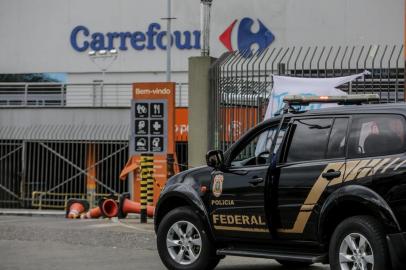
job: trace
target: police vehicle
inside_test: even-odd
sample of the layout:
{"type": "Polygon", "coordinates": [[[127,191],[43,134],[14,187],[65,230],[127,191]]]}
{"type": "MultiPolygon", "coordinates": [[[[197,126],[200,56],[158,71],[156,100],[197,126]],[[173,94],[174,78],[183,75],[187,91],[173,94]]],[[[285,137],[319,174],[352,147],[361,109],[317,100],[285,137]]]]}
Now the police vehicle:
{"type": "Polygon", "coordinates": [[[330,264],[331,270],[371,270],[406,269],[406,104],[360,104],[379,100],[377,95],[349,95],[341,97],[317,97],[287,96],[284,100],[286,105],[283,113],[256,126],[245,134],[223,154],[220,150],[209,151],[206,157],[208,165],[183,172],[169,179],[159,199],[155,214],[155,227],[159,254],[167,269],[213,269],[224,256],[242,256],[274,259],[284,265],[303,268],[314,263],[330,264]],[[297,110],[297,105],[314,103],[335,102],[345,106],[301,112],[297,110]]]}

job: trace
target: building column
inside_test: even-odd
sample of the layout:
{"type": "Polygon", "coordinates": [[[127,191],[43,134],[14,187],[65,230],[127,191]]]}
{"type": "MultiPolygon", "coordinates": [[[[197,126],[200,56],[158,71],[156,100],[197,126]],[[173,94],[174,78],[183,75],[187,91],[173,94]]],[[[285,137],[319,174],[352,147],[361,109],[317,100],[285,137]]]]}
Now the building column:
{"type": "Polygon", "coordinates": [[[213,136],[211,127],[212,123],[209,118],[210,108],[211,108],[210,89],[210,81],[209,70],[212,63],[214,62],[215,58],[204,56],[200,56],[198,57],[193,57],[189,58],[189,71],[188,75],[189,87],[189,93],[188,122],[189,126],[188,137],[188,152],[189,166],[194,167],[204,165],[206,165],[205,156],[210,147],[210,138],[213,136]]]}

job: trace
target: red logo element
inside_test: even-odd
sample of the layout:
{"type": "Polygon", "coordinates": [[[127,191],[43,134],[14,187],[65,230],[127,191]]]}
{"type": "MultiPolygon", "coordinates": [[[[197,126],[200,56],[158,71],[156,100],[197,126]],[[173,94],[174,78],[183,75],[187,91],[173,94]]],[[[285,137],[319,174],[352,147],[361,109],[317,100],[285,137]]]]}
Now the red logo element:
{"type": "Polygon", "coordinates": [[[232,24],[228,27],[227,28],[219,37],[219,39],[223,44],[229,51],[233,51],[233,50],[231,42],[231,37],[232,31],[234,27],[238,20],[234,20],[232,24]]]}

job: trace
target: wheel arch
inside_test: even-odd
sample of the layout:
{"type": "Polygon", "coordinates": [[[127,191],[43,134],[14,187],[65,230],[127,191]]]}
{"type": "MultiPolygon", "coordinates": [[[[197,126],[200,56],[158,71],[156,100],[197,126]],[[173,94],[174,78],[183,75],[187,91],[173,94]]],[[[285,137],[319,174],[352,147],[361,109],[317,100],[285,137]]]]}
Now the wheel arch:
{"type": "Polygon", "coordinates": [[[336,227],[345,219],[353,216],[362,215],[368,215],[377,218],[384,226],[386,233],[395,233],[401,231],[400,225],[391,209],[385,200],[378,194],[374,191],[366,187],[357,185],[350,185],[337,190],[329,196],[321,208],[318,229],[319,241],[322,243],[328,243],[336,227]]]}
{"type": "Polygon", "coordinates": [[[155,211],[154,222],[154,228],[156,233],[159,226],[164,216],[172,210],[176,208],[184,206],[188,206],[198,213],[208,230],[209,235],[213,236],[209,222],[208,214],[201,199],[197,193],[197,192],[190,188],[186,188],[182,184],[179,187],[167,192],[161,196],[159,200],[155,211]]]}

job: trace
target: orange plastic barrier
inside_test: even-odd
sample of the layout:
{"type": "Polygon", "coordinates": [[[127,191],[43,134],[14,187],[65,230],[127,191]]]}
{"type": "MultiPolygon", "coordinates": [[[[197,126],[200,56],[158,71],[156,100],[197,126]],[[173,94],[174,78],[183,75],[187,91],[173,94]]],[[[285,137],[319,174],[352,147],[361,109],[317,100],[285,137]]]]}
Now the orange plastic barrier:
{"type": "MultiPolygon", "coordinates": [[[[120,196],[119,210],[119,214],[118,217],[120,218],[124,218],[126,217],[128,213],[138,213],[138,215],[141,211],[141,205],[139,202],[135,202],[131,200],[130,199],[130,194],[126,193],[120,196]]],[[[151,206],[147,206],[147,216],[149,217],[153,217],[154,215],[155,207],[151,206]]]]}
{"type": "Polygon", "coordinates": [[[100,208],[101,207],[96,207],[90,210],[85,214],[80,217],[83,219],[96,219],[101,217],[102,216],[102,212],[100,208]]]}
{"type": "Polygon", "coordinates": [[[101,204],[101,211],[104,216],[110,218],[115,217],[118,215],[119,211],[119,207],[117,203],[114,199],[105,199],[101,204]]]}
{"type": "Polygon", "coordinates": [[[74,199],[69,199],[67,203],[66,213],[65,217],[67,218],[74,219],[79,218],[82,213],[87,211],[89,209],[89,205],[87,201],[86,200],[74,199]]]}

